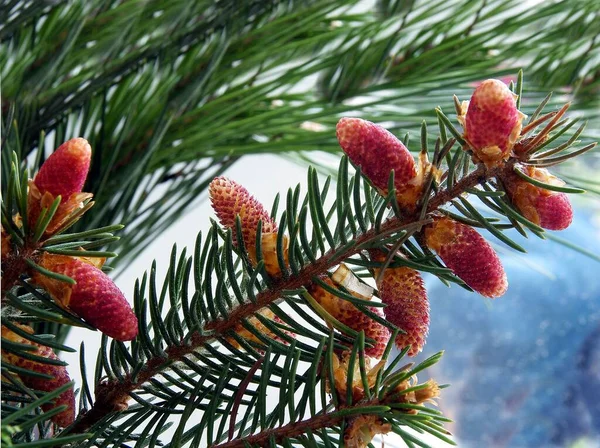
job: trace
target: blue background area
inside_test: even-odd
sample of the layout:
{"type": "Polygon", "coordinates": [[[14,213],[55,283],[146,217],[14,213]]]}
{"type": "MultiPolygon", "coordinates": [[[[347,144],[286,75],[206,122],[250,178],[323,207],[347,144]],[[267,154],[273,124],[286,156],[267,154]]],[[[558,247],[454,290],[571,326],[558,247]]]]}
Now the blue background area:
{"type": "MultiPolygon", "coordinates": [[[[600,264],[562,245],[530,236],[529,240],[515,239],[529,251],[527,256],[504,254],[503,261],[509,280],[509,289],[506,295],[491,302],[454,285],[450,290],[435,278],[427,278],[431,309],[431,326],[427,346],[416,360],[420,360],[444,348],[446,354],[431,375],[441,383],[449,383],[453,386],[442,391],[441,409],[456,421],[449,427],[462,447],[501,447],[522,448],[571,446],[574,442],[585,440],[584,446],[599,446],[600,436],[600,264]],[[538,270],[525,263],[537,264],[538,270]]],[[[578,209],[573,226],[557,235],[596,253],[600,253],[600,230],[588,210],[578,209]]]]}

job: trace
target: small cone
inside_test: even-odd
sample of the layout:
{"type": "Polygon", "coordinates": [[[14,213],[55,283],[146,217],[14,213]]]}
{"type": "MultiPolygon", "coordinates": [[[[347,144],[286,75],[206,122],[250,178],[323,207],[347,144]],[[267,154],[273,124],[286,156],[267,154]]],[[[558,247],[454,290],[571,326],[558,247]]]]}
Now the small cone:
{"type": "Polygon", "coordinates": [[[405,207],[413,207],[420,194],[423,181],[423,173],[417,173],[427,168],[422,166],[422,170],[417,170],[414,158],[401,141],[383,127],[363,119],[346,117],[339,121],[336,128],[337,137],[340,145],[354,165],[359,166],[364,174],[383,196],[388,194],[388,181],[390,173],[394,169],[394,182],[398,202],[405,207]]]}
{"type": "MultiPolygon", "coordinates": [[[[548,230],[564,230],[571,224],[573,217],[573,211],[568,197],[565,193],[552,191],[533,185],[512,172],[511,174],[503,179],[512,202],[522,215],[530,221],[548,230]]],[[[547,169],[526,166],[523,171],[530,177],[547,184],[561,186],[565,182],[550,174],[547,169]]]]}
{"type": "MultiPolygon", "coordinates": [[[[408,356],[416,356],[424,347],[429,327],[429,304],[427,294],[423,280],[419,272],[406,266],[396,268],[386,268],[382,276],[377,268],[375,274],[376,278],[380,277],[378,287],[381,301],[387,305],[385,309],[386,319],[405,332],[397,335],[395,342],[398,348],[402,349],[408,346],[412,347],[408,351],[408,356]]],[[[372,253],[371,258],[378,261],[383,261],[384,257],[380,254],[372,253]]]]}
{"type": "Polygon", "coordinates": [[[84,138],[74,138],[62,144],[43,164],[34,180],[29,182],[28,203],[28,220],[33,227],[38,220],[43,209],[49,209],[56,198],[60,195],[61,199],[60,204],[44,233],[45,237],[51,236],[60,230],[68,222],[70,215],[83,206],[83,201],[90,199],[93,195],[82,191],[89,170],[91,158],[91,147],[84,138]]]}
{"type": "MultiPolygon", "coordinates": [[[[46,364],[23,358],[3,350],[2,353],[2,361],[27,370],[53,376],[53,379],[46,379],[28,375],[24,373],[19,373],[19,376],[25,385],[29,388],[45,392],[51,392],[71,381],[69,375],[65,366],[46,364]]],[[[53,403],[46,404],[42,406],[43,411],[48,411],[56,407],[66,405],[67,409],[51,418],[52,421],[59,426],[64,427],[69,425],[74,421],[75,413],[75,399],[73,390],[69,389],[58,396],[53,403]]],[[[1,331],[2,337],[16,343],[32,345],[37,349],[28,353],[33,355],[54,360],[59,359],[50,347],[38,344],[28,340],[2,325],[1,331]]],[[[15,324],[21,329],[29,333],[33,334],[33,328],[23,325],[15,324]]]]}
{"type": "MultiPolygon", "coordinates": [[[[256,200],[244,187],[224,177],[216,177],[209,186],[209,194],[213,208],[220,222],[223,226],[232,230],[233,243],[237,246],[236,216],[240,217],[243,241],[251,261],[256,267],[257,261],[256,241],[258,224],[262,220],[261,241],[261,248],[266,272],[273,277],[281,276],[281,269],[279,265],[277,253],[277,225],[267,212],[261,203],[256,200]]],[[[286,267],[288,262],[288,251],[289,239],[284,235],[283,240],[283,256],[286,267]]]]}
{"type": "Polygon", "coordinates": [[[476,231],[472,227],[444,217],[438,218],[426,228],[425,233],[427,246],[436,252],[452,272],[474,290],[486,297],[493,298],[501,296],[507,291],[508,281],[499,257],[487,241],[476,231]]]}
{"type": "Polygon", "coordinates": [[[42,194],[48,192],[54,196],[60,195],[65,200],[75,193],[81,192],[85,182],[90,165],[91,159],[91,148],[88,142],[82,138],[74,138],[62,144],[43,164],[34,180],[35,184],[42,194]]]}
{"type": "Polygon", "coordinates": [[[236,244],[236,216],[240,216],[243,240],[246,247],[254,247],[256,243],[256,234],[258,222],[262,220],[262,233],[270,233],[277,232],[277,225],[271,218],[260,202],[257,201],[244,187],[237,183],[224,177],[218,177],[213,180],[209,186],[209,196],[214,210],[220,222],[223,226],[232,230],[232,236],[236,244]]]}
{"type": "Polygon", "coordinates": [[[500,80],[490,79],[481,83],[475,90],[468,105],[465,117],[461,118],[465,128],[465,136],[471,146],[476,157],[488,166],[493,166],[503,162],[510,156],[511,151],[521,132],[524,115],[516,107],[516,95],[500,80]]]}
{"type": "Polygon", "coordinates": [[[76,284],[72,285],[49,278],[36,271],[32,274],[34,282],[45,288],[54,298],[58,302],[78,315],[106,335],[120,341],[128,341],[134,339],[138,333],[138,320],[123,294],[109,277],[97,267],[76,257],[44,254],[40,265],[49,270],[69,277],[75,280],[76,284]]]}

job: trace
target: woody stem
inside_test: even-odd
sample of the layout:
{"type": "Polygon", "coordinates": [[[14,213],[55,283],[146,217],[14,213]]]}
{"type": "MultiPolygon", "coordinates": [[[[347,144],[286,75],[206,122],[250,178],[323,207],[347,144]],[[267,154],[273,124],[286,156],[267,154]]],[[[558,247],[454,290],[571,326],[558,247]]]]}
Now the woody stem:
{"type": "Polygon", "coordinates": [[[242,448],[248,446],[267,446],[270,440],[274,440],[277,443],[290,438],[294,438],[300,436],[310,430],[314,432],[324,428],[330,428],[342,422],[349,414],[344,411],[352,410],[353,414],[361,414],[361,410],[368,414],[369,408],[379,404],[377,399],[347,407],[342,407],[338,412],[316,415],[308,419],[291,423],[277,428],[268,429],[247,437],[234,439],[224,443],[210,446],[212,448],[242,448]]]}

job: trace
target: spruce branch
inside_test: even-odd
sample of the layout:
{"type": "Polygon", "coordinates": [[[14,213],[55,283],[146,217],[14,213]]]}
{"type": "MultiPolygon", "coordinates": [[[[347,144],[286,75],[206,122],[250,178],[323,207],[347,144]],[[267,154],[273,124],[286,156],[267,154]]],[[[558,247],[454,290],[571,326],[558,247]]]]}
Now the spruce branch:
{"type": "MultiPolygon", "coordinates": [[[[364,305],[370,302],[351,296],[343,289],[330,288],[319,276],[343,262],[370,269],[406,266],[433,273],[441,280],[469,287],[440,262],[429,249],[431,236],[422,230],[447,221],[439,220],[440,213],[485,229],[511,247],[520,248],[503,233],[509,228],[528,228],[538,236],[543,236],[543,228],[523,216],[507,198],[515,199],[512,182],[525,182],[533,188],[551,187],[550,194],[562,194],[565,188],[553,185],[554,180],[538,181],[537,174],[519,177],[514,170],[524,167],[537,173],[529,154],[530,137],[525,137],[514,145],[514,151],[501,163],[491,160],[481,162],[473,130],[461,134],[442,112],[438,111],[440,128],[462,138],[462,145],[451,139],[444,146],[439,139],[433,150],[432,163],[427,162],[427,127],[422,127],[420,174],[424,188],[414,199],[417,206],[411,208],[396,181],[403,173],[393,171],[385,184],[372,173],[349,177],[347,159],[341,161],[334,204],[327,210],[322,205],[330,185],[320,187],[313,168],[309,169],[307,194],[302,202],[298,188],[289,191],[277,234],[270,234],[276,216],[262,218],[253,234],[247,234],[240,217],[224,232],[214,224],[204,243],[199,239],[192,259],[173,251],[169,273],[160,295],[155,284],[154,270],[136,286],[136,309],[143,310],[149,304],[153,336],[143,332],[141,341],[128,356],[134,358],[107,365],[108,378],[97,385],[95,402],[81,414],[72,431],[82,431],[112,419],[131,395],[146,409],[150,404],[140,400],[140,393],[163,398],[164,387],[156,380],[160,375],[172,382],[171,371],[185,382],[177,386],[188,392],[196,381],[181,370],[183,365],[195,376],[210,379],[219,389],[213,393],[202,387],[210,401],[206,409],[217,406],[218,400],[225,400],[229,409],[249,397],[248,411],[265,412],[247,388],[248,383],[261,384],[256,375],[262,355],[256,349],[270,345],[269,353],[297,353],[298,359],[315,359],[314,348],[290,338],[284,331],[296,331],[318,341],[318,333],[306,330],[278,307],[284,301],[317,329],[328,330],[300,308],[305,299],[319,316],[341,333],[331,346],[342,347],[347,337],[356,338],[361,335],[328,313],[312,296],[317,287],[353,304],[375,321],[395,328],[364,305]],[[221,342],[245,368],[233,375],[245,384],[243,392],[231,402],[216,372],[231,368],[232,358],[218,353],[211,345],[221,342]],[[466,199],[467,194],[478,198],[493,211],[507,218],[508,223],[487,217],[466,199]],[[390,254],[383,263],[364,258],[365,250],[383,249],[390,254]],[[187,281],[193,270],[196,290],[192,304],[187,303],[187,281]],[[282,320],[279,324],[261,315],[267,308],[282,320]],[[160,316],[168,297],[172,307],[165,317],[160,316]],[[313,227],[312,239],[305,233],[309,220],[313,227]],[[185,310],[183,319],[176,317],[179,306],[185,310]],[[217,357],[217,362],[209,361],[204,352],[217,357]],[[254,319],[265,327],[260,329],[248,319],[254,319]],[[144,298],[146,288],[151,293],[147,303],[144,298]],[[248,337],[239,335],[242,329],[250,332],[248,337]],[[195,357],[200,360],[199,366],[191,362],[195,357]],[[502,190],[500,180],[508,181],[502,190]],[[449,165],[442,171],[444,160],[449,165]]],[[[560,133],[568,121],[556,119],[534,136],[536,148],[549,140],[548,135],[560,133]]],[[[273,432],[255,434],[258,442],[299,428],[289,423],[273,432]]],[[[568,152],[576,140],[571,138],[568,145],[560,147],[557,153],[572,157],[590,148],[568,152]]],[[[112,350],[125,356],[128,352],[125,347],[113,346],[112,350]]],[[[484,294],[497,295],[496,290],[477,289],[484,294]]],[[[448,264],[453,260],[443,253],[439,256],[448,264]]],[[[459,118],[464,127],[470,118],[459,118]]],[[[474,238],[468,231],[460,237],[474,238]]],[[[182,438],[193,436],[182,432],[182,438]]]]}
{"type": "MultiPolygon", "coordinates": [[[[272,281],[268,290],[258,293],[253,301],[237,307],[224,319],[211,322],[201,331],[194,332],[188,337],[189,343],[181,345],[166,346],[163,354],[149,358],[135,376],[125,374],[124,378],[109,380],[99,385],[96,394],[96,399],[92,407],[78,419],[74,431],[85,431],[117,408],[119,404],[127,401],[129,394],[142,386],[161,372],[211,342],[219,339],[232,330],[242,321],[294,291],[309,286],[317,276],[363,250],[370,242],[378,240],[387,235],[395,234],[416,225],[420,226],[428,222],[420,219],[420,213],[402,217],[393,217],[383,222],[379,228],[374,228],[357,237],[351,244],[333,248],[309,264],[300,269],[297,275],[290,274],[286,279],[272,281]]],[[[429,200],[426,210],[427,214],[433,213],[451,200],[464,194],[466,190],[511,170],[514,162],[488,170],[483,164],[452,186],[437,193],[429,200]]]]}

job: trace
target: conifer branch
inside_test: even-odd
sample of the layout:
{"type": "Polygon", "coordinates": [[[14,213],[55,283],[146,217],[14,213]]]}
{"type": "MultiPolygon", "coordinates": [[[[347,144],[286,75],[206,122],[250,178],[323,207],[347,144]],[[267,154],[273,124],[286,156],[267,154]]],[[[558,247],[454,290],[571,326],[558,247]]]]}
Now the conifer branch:
{"type": "MultiPolygon", "coordinates": [[[[115,411],[120,404],[128,400],[129,394],[169,367],[210,342],[222,337],[237,326],[242,320],[251,316],[284,296],[286,291],[310,286],[313,278],[337,265],[346,259],[362,250],[365,243],[377,239],[382,235],[392,234],[419,223],[425,223],[416,212],[405,217],[393,217],[384,222],[379,229],[373,228],[356,238],[355,243],[342,251],[333,248],[315,261],[303,267],[297,275],[291,275],[285,279],[273,281],[268,290],[258,293],[254,302],[238,306],[231,312],[226,320],[219,320],[208,324],[202,332],[196,332],[191,336],[189,345],[177,345],[165,348],[166,357],[157,357],[149,358],[134,380],[130,374],[121,379],[113,379],[99,385],[96,394],[96,399],[91,409],[87,411],[77,420],[74,431],[85,431],[108,414],[115,411]],[[203,335],[207,331],[210,335],[203,335]]],[[[514,161],[505,165],[489,169],[482,164],[474,171],[461,179],[453,186],[437,193],[428,201],[427,214],[435,212],[438,208],[465,193],[468,189],[485,182],[505,172],[511,172],[514,161]]]]}

